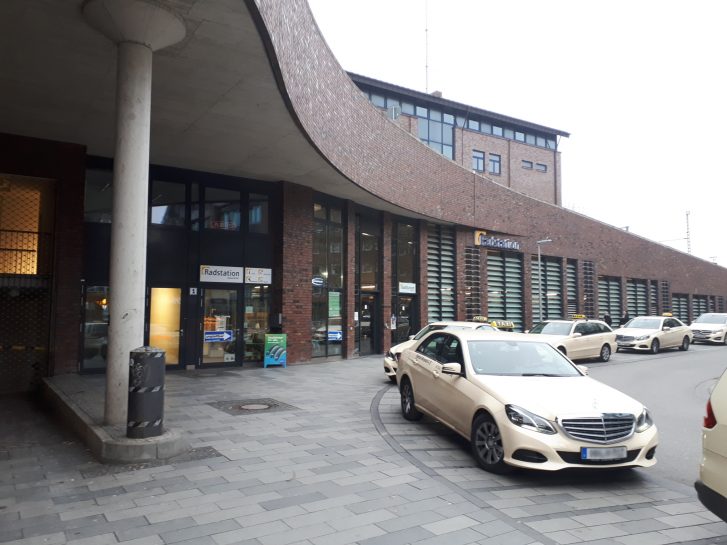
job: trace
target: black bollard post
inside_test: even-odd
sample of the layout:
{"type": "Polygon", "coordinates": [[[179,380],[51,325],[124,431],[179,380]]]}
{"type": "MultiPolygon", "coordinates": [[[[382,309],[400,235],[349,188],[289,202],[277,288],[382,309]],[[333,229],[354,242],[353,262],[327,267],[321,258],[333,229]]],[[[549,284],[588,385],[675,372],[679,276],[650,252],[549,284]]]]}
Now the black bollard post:
{"type": "Polygon", "coordinates": [[[127,438],[145,438],[163,435],[164,400],[165,358],[165,351],[152,347],[145,346],[130,351],[127,433],[127,438]]]}

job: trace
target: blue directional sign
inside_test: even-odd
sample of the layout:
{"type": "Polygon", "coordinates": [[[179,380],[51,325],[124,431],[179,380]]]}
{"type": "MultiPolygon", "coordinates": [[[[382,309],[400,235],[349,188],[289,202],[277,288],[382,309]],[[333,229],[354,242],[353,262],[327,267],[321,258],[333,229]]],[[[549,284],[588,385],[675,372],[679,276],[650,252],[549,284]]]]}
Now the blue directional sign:
{"type": "Polygon", "coordinates": [[[204,342],[223,342],[231,340],[233,337],[232,330],[221,330],[219,331],[204,331],[204,342]]]}

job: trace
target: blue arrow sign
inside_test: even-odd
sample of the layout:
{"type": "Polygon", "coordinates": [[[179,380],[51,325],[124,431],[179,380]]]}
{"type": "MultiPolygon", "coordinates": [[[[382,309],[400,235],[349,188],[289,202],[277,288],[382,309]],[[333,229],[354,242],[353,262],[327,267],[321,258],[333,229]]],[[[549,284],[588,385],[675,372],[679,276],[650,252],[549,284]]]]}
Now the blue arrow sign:
{"type": "Polygon", "coordinates": [[[204,342],[223,342],[231,340],[233,336],[231,330],[222,330],[220,331],[204,331],[204,342]]]}

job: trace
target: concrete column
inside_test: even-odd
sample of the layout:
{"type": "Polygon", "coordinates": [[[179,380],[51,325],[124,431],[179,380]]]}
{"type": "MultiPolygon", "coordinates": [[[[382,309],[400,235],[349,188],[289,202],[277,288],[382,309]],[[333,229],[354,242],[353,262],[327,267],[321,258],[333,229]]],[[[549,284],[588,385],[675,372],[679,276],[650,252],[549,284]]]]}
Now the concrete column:
{"type": "Polygon", "coordinates": [[[111,235],[110,270],[110,316],[106,387],[105,422],[111,425],[125,425],[128,393],[129,352],[144,344],[148,182],[152,64],[152,50],[144,45],[127,42],[118,45],[117,86],[116,143],[114,161],[113,204],[111,235]]]}
{"type": "Polygon", "coordinates": [[[125,426],[127,417],[128,382],[130,351],[143,345],[145,312],[148,184],[152,66],[153,51],[179,42],[186,35],[184,21],[158,1],[136,0],[87,0],[83,5],[83,14],[89,24],[118,45],[117,59],[116,140],[114,168],[110,274],[110,316],[104,421],[108,425],[125,426]]]}

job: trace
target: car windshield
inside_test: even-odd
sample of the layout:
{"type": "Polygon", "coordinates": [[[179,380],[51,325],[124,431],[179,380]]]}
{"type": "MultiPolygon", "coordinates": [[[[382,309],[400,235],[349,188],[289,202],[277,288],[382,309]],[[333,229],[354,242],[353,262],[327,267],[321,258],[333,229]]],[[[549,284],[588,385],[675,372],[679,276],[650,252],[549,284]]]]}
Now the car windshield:
{"type": "Polygon", "coordinates": [[[694,323],[699,323],[718,324],[722,325],[727,324],[727,315],[723,314],[707,313],[709,314],[702,314],[696,319],[694,323]]]}
{"type": "Polygon", "coordinates": [[[425,336],[428,333],[432,331],[436,331],[445,329],[449,330],[453,330],[472,329],[466,326],[450,324],[429,324],[421,330],[414,336],[414,340],[418,340],[425,336]]]}
{"type": "Polygon", "coordinates": [[[580,376],[582,374],[559,351],[546,343],[539,343],[508,340],[470,340],[467,344],[469,354],[472,365],[476,374],[485,375],[566,377],[580,376]]]}
{"type": "Polygon", "coordinates": [[[649,329],[660,329],[661,325],[661,318],[634,318],[622,327],[628,328],[649,329]]]}
{"type": "Polygon", "coordinates": [[[572,325],[570,322],[541,322],[533,326],[529,333],[539,334],[560,335],[569,335],[572,325]]]}

